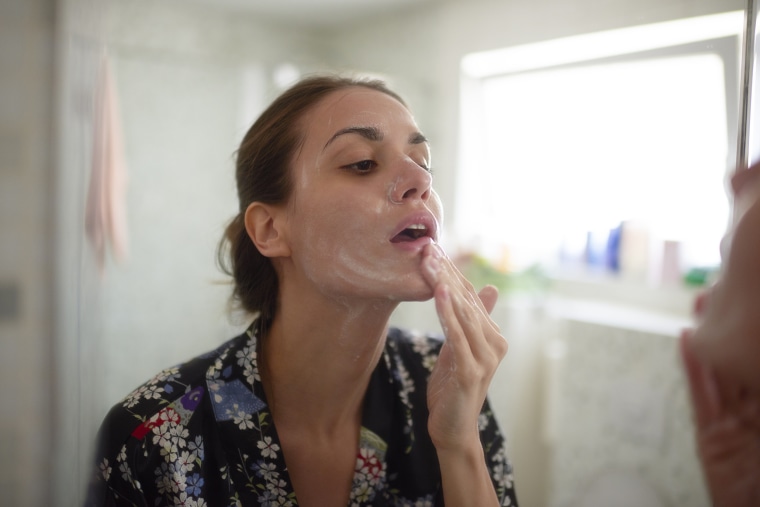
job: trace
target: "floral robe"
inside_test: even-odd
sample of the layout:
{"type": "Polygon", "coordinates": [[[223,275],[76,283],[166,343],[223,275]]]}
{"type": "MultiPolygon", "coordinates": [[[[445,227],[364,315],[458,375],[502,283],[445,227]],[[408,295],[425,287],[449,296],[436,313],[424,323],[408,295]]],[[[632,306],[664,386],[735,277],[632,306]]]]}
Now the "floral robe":
{"type": "MultiPolygon", "coordinates": [[[[256,324],[243,334],[231,340],[214,351],[164,371],[126,397],[109,412],[99,432],[95,472],[85,506],[294,506],[298,505],[271,415],[268,409],[257,366],[256,324]]],[[[436,453],[427,431],[426,383],[443,342],[438,339],[391,328],[382,357],[371,378],[364,404],[360,441],[349,506],[443,506],[440,474],[436,453]]],[[[478,422],[488,468],[502,506],[517,506],[512,481],[512,468],[505,453],[505,443],[487,401],[478,422]]]]}

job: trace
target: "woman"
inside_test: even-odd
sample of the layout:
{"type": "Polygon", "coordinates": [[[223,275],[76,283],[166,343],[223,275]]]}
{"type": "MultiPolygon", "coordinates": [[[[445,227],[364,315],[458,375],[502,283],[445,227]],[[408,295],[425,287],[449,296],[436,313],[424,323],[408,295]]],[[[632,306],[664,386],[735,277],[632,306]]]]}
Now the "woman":
{"type": "Polygon", "coordinates": [[[240,210],[227,229],[220,256],[234,280],[234,297],[255,319],[248,331],[215,351],[164,372],[131,394],[110,412],[101,430],[98,473],[88,501],[90,505],[298,505],[302,506],[429,505],[464,506],[517,505],[504,443],[486,399],[487,389],[508,345],[489,316],[498,295],[492,286],[477,293],[436,244],[442,219],[440,202],[432,187],[429,146],[403,101],[380,82],[316,76],[299,82],[277,98],[252,126],[239,147],[236,171],[240,210]],[[400,301],[423,301],[434,297],[446,341],[388,328],[389,317],[400,301]]]}
{"type": "Polygon", "coordinates": [[[709,292],[697,299],[695,308],[698,320],[696,329],[684,331],[681,341],[681,352],[687,375],[694,414],[698,451],[711,500],[715,507],[760,507],[760,164],[741,170],[733,174],[732,185],[736,199],[736,211],[733,229],[723,241],[724,263],[721,278],[709,292]]]}

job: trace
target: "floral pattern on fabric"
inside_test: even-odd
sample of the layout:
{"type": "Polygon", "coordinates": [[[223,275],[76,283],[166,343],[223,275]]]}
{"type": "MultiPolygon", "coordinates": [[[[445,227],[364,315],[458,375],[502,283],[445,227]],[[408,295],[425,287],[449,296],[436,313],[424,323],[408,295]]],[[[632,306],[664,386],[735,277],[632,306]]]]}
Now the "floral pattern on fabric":
{"type": "MultiPolygon", "coordinates": [[[[101,427],[92,482],[85,506],[298,506],[258,371],[256,323],[249,330],[213,351],[156,375],[111,409],[101,427]]],[[[391,328],[382,358],[372,375],[365,399],[354,475],[348,507],[391,506],[443,506],[441,482],[435,449],[427,433],[426,383],[443,343],[440,339],[391,328]]],[[[505,443],[487,401],[479,419],[480,436],[495,489],[503,506],[517,505],[505,443]]]]}

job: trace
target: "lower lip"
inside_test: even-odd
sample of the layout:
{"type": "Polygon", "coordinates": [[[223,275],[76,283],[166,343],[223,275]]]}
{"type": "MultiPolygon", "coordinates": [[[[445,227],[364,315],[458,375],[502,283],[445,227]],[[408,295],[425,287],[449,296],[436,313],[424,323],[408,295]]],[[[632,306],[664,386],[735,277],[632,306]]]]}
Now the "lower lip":
{"type": "Polygon", "coordinates": [[[422,250],[426,245],[435,243],[431,237],[425,236],[412,241],[392,243],[394,247],[397,247],[403,250],[411,252],[418,252],[422,250]]]}

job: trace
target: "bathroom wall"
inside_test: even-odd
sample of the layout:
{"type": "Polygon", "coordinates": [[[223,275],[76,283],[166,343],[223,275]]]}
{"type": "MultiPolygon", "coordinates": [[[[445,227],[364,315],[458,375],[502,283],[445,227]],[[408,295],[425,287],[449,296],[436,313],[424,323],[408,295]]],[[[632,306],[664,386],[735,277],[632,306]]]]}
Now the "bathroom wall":
{"type": "Polygon", "coordinates": [[[51,82],[51,97],[55,106],[50,125],[55,135],[53,146],[55,158],[51,167],[54,190],[54,206],[50,211],[54,242],[51,246],[52,268],[55,274],[49,291],[54,301],[54,328],[49,346],[52,353],[49,384],[46,391],[50,399],[52,413],[45,426],[53,442],[45,457],[37,466],[50,466],[49,480],[33,485],[34,491],[44,491],[50,496],[47,502],[32,502],[19,505],[81,505],[82,486],[90,473],[88,452],[99,421],[95,406],[105,374],[101,367],[102,313],[99,270],[85,233],[84,210],[92,162],[95,131],[93,120],[99,63],[104,50],[103,30],[106,7],[105,0],[64,0],[50,3],[51,16],[54,16],[55,74],[51,82]]]}
{"type": "Polygon", "coordinates": [[[52,127],[54,58],[52,1],[44,0],[1,0],[0,5],[0,387],[0,496],[4,505],[44,505],[48,498],[45,483],[50,473],[47,461],[51,440],[47,422],[53,414],[49,390],[52,364],[51,341],[53,309],[50,291],[53,272],[51,266],[54,229],[50,221],[53,198],[52,162],[54,153],[52,127]]]}
{"type": "Polygon", "coordinates": [[[98,421],[106,409],[155,372],[212,348],[231,336],[240,325],[228,316],[226,302],[231,288],[215,264],[215,250],[226,222],[238,211],[234,182],[234,152],[248,126],[277,89],[272,76],[280,63],[289,62],[305,69],[318,63],[320,40],[273,20],[184,2],[111,2],[106,22],[107,52],[117,89],[122,120],[128,178],[126,204],[129,240],[126,259],[109,258],[100,284],[103,327],[101,340],[102,368],[110,377],[98,394],[98,421]]]}

